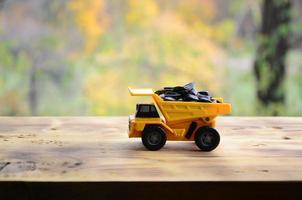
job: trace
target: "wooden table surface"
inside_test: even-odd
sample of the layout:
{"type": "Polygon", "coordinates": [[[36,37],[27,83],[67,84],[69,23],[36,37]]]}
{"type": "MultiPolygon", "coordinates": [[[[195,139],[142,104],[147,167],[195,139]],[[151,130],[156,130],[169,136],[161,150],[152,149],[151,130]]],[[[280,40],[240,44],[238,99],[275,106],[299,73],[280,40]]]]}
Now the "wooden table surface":
{"type": "Polygon", "coordinates": [[[145,150],[140,139],[129,139],[127,135],[128,121],[127,117],[0,117],[0,181],[109,181],[302,181],[302,118],[295,117],[218,117],[217,122],[217,128],[221,135],[221,142],[217,149],[211,152],[200,152],[193,142],[167,142],[165,147],[159,151],[154,152],[145,150]]]}

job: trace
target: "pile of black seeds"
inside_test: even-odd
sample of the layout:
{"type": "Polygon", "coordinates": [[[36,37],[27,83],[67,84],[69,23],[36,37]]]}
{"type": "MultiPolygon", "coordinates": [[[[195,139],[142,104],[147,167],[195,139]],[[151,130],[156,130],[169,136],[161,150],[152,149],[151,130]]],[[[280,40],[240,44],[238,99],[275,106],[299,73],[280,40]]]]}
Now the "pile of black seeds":
{"type": "Polygon", "coordinates": [[[165,87],[159,91],[158,89],[155,93],[159,95],[163,100],[168,101],[179,101],[198,102],[216,103],[220,103],[220,102],[214,99],[209,95],[208,91],[197,91],[193,83],[189,83],[183,86],[167,87],[165,87]]]}

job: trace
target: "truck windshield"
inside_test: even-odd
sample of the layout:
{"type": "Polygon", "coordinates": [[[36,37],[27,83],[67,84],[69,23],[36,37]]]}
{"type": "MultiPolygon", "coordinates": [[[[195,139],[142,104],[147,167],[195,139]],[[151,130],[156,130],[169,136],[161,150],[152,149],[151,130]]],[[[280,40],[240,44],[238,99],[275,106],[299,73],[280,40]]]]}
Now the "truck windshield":
{"type": "Polygon", "coordinates": [[[145,118],[158,118],[159,116],[159,115],[154,105],[152,104],[137,104],[137,106],[136,117],[145,118]]]}

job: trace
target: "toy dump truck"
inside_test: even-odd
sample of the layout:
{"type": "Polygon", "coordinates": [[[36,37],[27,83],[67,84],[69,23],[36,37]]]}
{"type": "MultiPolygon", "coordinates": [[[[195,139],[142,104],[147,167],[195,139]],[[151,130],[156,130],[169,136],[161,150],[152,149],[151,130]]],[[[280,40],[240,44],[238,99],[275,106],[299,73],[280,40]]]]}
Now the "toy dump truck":
{"type": "Polygon", "coordinates": [[[161,149],[165,145],[166,140],[183,141],[195,141],[196,145],[203,151],[212,151],[217,147],[220,141],[220,134],[214,129],[215,125],[215,119],[217,115],[222,115],[230,113],[231,109],[231,105],[227,103],[223,103],[223,98],[212,98],[218,100],[214,103],[202,102],[168,101],[163,100],[158,94],[154,93],[152,89],[135,89],[129,88],[129,91],[132,96],[151,96],[153,100],[153,104],[136,104],[136,114],[129,117],[129,137],[141,137],[143,145],[149,150],[153,150],[153,151],[161,149]]]}

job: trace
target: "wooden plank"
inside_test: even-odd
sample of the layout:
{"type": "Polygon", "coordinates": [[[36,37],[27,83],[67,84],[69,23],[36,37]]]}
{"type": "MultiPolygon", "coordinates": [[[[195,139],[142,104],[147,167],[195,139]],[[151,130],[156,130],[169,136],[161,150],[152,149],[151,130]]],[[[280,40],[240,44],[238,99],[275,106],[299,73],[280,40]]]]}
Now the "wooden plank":
{"type": "Polygon", "coordinates": [[[145,150],[139,139],[128,139],[127,134],[128,122],[126,117],[0,117],[0,181],[92,181],[237,181],[302,181],[302,118],[284,117],[218,117],[217,128],[221,134],[221,144],[214,152],[200,152],[193,142],[168,142],[162,150],[154,152],[145,150]]]}

